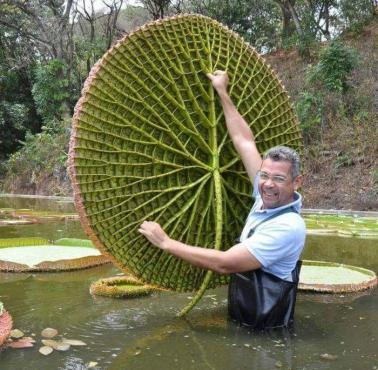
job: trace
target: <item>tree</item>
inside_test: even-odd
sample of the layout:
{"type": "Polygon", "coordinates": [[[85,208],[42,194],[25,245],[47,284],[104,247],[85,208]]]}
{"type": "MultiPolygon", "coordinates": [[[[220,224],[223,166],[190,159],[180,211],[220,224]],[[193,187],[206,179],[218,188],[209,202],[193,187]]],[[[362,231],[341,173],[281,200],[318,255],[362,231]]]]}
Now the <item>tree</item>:
{"type": "Polygon", "coordinates": [[[30,71],[33,67],[35,62],[34,58],[28,60],[26,50],[31,47],[18,38],[18,33],[11,31],[6,31],[4,27],[0,25],[0,130],[0,160],[7,158],[9,154],[15,151],[21,146],[20,142],[24,137],[26,131],[34,132],[38,132],[40,118],[36,111],[32,94],[31,95],[32,79],[30,71]]]}
{"type": "Polygon", "coordinates": [[[202,14],[213,18],[226,25],[231,29],[240,34],[244,39],[248,41],[261,52],[266,52],[275,48],[277,44],[278,30],[278,25],[280,20],[280,16],[273,2],[269,0],[255,0],[251,1],[247,0],[223,0],[219,1],[213,0],[192,0],[186,6],[187,11],[202,14]]]}

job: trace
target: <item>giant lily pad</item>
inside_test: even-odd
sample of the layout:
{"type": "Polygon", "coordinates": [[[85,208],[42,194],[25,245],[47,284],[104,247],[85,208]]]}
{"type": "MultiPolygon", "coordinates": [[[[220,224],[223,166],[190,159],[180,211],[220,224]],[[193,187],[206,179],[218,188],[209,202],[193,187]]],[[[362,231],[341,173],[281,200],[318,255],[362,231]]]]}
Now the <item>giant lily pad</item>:
{"type": "Polygon", "coordinates": [[[373,271],[359,267],[352,266],[333,262],[317,261],[312,261],[308,260],[303,263],[300,274],[299,287],[300,290],[327,293],[343,293],[360,291],[375,287],[377,284],[377,279],[376,275],[373,271]]]}
{"type": "Polygon", "coordinates": [[[300,130],[288,96],[275,73],[254,49],[236,34],[212,19],[197,15],[182,15],[148,24],[119,41],[92,69],[75,110],[70,147],[69,169],[74,191],[75,204],[85,230],[95,245],[110,255],[118,266],[150,284],[178,291],[200,290],[188,310],[207,288],[227,283],[227,278],[190,265],[152,246],[137,230],[143,220],[154,220],[162,224],[171,237],[193,245],[224,250],[233,245],[251,205],[251,184],[227,134],[222,109],[218,98],[205,74],[219,69],[227,71],[230,77],[229,91],[238,109],[253,129],[259,151],[281,144],[300,149],[302,144],[300,130]]]}
{"type": "Polygon", "coordinates": [[[42,238],[9,238],[7,239],[0,239],[0,271],[18,272],[35,271],[60,271],[75,270],[104,264],[110,262],[108,258],[95,248],[89,240],[72,239],[66,238],[58,240],[53,244],[42,238]]]}

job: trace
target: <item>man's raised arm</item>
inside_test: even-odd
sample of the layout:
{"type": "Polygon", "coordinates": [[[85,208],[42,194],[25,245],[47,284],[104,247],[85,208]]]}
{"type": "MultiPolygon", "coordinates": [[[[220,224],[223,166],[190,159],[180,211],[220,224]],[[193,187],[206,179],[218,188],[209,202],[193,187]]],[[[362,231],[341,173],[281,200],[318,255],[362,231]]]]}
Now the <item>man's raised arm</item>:
{"type": "Polygon", "coordinates": [[[255,143],[254,136],[247,123],[237,110],[230,97],[227,91],[228,81],[228,77],[226,71],[216,71],[213,73],[208,73],[207,76],[211,81],[214,88],[217,92],[220,98],[223,109],[227,127],[230,136],[236,150],[239,154],[246,170],[253,184],[253,182],[255,177],[261,166],[262,160],[255,143]]]}

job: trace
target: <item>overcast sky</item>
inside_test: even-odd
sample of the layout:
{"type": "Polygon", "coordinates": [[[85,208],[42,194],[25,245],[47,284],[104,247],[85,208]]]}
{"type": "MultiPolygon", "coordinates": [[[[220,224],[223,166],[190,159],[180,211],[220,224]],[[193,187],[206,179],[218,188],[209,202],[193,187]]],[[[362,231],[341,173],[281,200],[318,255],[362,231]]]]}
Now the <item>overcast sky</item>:
{"type": "MultiPolygon", "coordinates": [[[[100,10],[100,9],[105,7],[104,4],[103,0],[98,0],[94,0],[95,11],[96,10],[100,10]]],[[[131,5],[141,5],[139,0],[124,0],[123,5],[123,7],[130,4],[131,5]]],[[[91,4],[91,0],[78,0],[79,3],[84,1],[88,6],[91,4]]],[[[113,0],[104,0],[105,1],[109,3],[113,0]]]]}

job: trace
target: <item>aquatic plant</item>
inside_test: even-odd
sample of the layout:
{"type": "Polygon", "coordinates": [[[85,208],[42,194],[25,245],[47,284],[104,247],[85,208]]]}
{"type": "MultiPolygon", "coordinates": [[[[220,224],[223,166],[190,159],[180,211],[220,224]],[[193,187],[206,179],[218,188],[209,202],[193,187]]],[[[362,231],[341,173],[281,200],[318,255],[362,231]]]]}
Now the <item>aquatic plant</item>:
{"type": "Polygon", "coordinates": [[[46,239],[38,237],[24,237],[22,238],[1,238],[0,241],[0,248],[18,247],[25,246],[33,246],[48,245],[49,241],[46,239]]]}
{"type": "Polygon", "coordinates": [[[312,291],[326,293],[343,293],[360,291],[375,287],[377,284],[377,275],[372,271],[364,268],[348,265],[332,262],[318,261],[304,260],[301,270],[298,289],[306,291],[312,291]]]}
{"type": "Polygon", "coordinates": [[[77,239],[63,238],[51,243],[47,239],[30,237],[32,238],[14,238],[0,239],[0,271],[11,272],[47,272],[66,271],[82,269],[101,265],[110,262],[109,258],[104,255],[93,255],[94,246],[89,240],[77,239]],[[22,254],[23,248],[34,248],[32,261],[36,263],[32,265],[30,255],[26,257],[22,254]],[[62,258],[59,260],[45,260],[49,258],[55,259],[57,258],[47,257],[48,252],[54,247],[54,257],[58,254],[62,258]],[[71,251],[74,247],[82,250],[82,257],[78,257],[77,254],[73,255],[71,251]],[[17,253],[13,252],[16,247],[17,253]],[[17,257],[16,261],[14,258],[15,254],[17,257]]]}
{"type": "Polygon", "coordinates": [[[42,210],[24,209],[2,208],[0,211],[0,216],[10,216],[16,219],[27,220],[34,222],[52,221],[56,220],[77,219],[78,215],[74,213],[62,213],[42,210]]]}
{"type": "Polygon", "coordinates": [[[5,310],[2,302],[0,302],[1,306],[0,315],[0,347],[4,344],[9,336],[12,329],[13,323],[13,321],[11,315],[5,310]]]}
{"type": "Polygon", "coordinates": [[[153,247],[137,230],[143,220],[154,220],[160,223],[170,236],[189,244],[224,250],[233,245],[251,205],[251,184],[227,134],[220,102],[206,74],[218,69],[227,70],[230,78],[229,91],[238,109],[253,129],[258,147],[261,152],[275,145],[287,145],[300,150],[302,145],[300,130],[288,96],[275,73],[255,50],[236,34],[212,19],[198,15],[181,15],[151,23],[128,35],[107,52],[91,71],[75,110],[70,147],[69,170],[73,186],[75,203],[85,230],[96,246],[111,256],[118,266],[150,284],[178,291],[199,291],[192,302],[182,313],[186,313],[198,300],[206,289],[227,283],[228,278],[193,266],[153,247]]]}
{"type": "Polygon", "coordinates": [[[349,215],[339,214],[335,215],[325,214],[306,214],[304,217],[308,234],[332,234],[349,237],[351,236],[355,237],[378,238],[378,218],[353,215],[349,215]]]}
{"type": "Polygon", "coordinates": [[[93,244],[90,240],[85,239],[69,238],[62,238],[55,241],[54,240],[54,245],[67,246],[73,246],[86,247],[90,247],[95,248],[93,244]]]}
{"type": "Polygon", "coordinates": [[[114,277],[106,278],[93,282],[90,286],[90,293],[96,295],[106,296],[116,298],[134,298],[151,294],[154,291],[158,290],[157,288],[150,285],[147,285],[131,276],[118,276],[114,277]]]}

